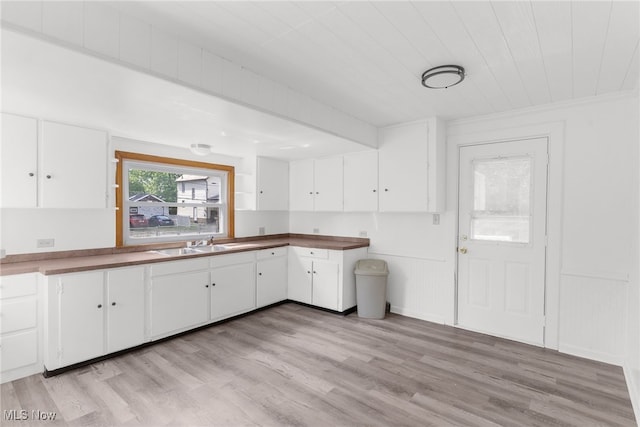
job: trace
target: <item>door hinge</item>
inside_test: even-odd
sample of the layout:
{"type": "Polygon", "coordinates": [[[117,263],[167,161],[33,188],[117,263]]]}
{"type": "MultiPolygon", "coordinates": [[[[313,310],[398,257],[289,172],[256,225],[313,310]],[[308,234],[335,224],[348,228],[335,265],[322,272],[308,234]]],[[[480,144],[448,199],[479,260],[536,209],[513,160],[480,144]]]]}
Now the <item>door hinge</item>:
{"type": "Polygon", "coordinates": [[[62,282],[58,282],[56,287],[58,295],[59,295],[63,294],[64,288],[63,284],[62,282]]]}

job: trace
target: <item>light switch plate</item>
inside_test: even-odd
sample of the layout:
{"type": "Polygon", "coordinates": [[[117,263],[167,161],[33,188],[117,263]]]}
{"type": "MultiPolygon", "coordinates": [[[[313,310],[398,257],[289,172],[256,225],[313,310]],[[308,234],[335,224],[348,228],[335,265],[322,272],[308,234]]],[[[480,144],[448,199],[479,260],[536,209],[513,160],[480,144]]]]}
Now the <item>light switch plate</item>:
{"type": "Polygon", "coordinates": [[[265,235],[265,227],[263,226],[258,228],[258,234],[261,235],[265,235]]]}
{"type": "Polygon", "coordinates": [[[319,228],[313,228],[313,233],[315,234],[319,234],[319,228]]]}

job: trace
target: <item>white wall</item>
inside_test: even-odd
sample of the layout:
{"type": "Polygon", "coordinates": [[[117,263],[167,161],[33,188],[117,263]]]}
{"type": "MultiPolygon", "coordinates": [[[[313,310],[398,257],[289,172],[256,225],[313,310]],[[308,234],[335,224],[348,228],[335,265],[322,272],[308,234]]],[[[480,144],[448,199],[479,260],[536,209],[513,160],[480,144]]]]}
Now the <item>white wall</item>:
{"type": "MultiPolygon", "coordinates": [[[[7,255],[44,252],[101,248],[110,248],[115,246],[115,193],[112,189],[110,196],[111,200],[107,209],[88,209],[84,210],[64,209],[0,209],[0,246],[7,255]],[[51,239],[55,239],[55,246],[51,248],[36,248],[37,239],[51,239]]],[[[109,148],[112,158],[116,150],[231,165],[239,169],[246,163],[247,159],[213,154],[205,157],[195,156],[187,150],[165,145],[116,137],[112,137],[109,148]]],[[[258,212],[249,210],[236,212],[235,225],[237,237],[258,235],[258,227],[264,227],[266,234],[288,233],[288,212],[258,212]]],[[[110,163],[109,182],[115,182],[115,163],[110,163]]]]}
{"type": "Polygon", "coordinates": [[[517,136],[528,136],[532,127],[543,128],[560,122],[565,132],[550,139],[550,193],[563,195],[560,201],[550,200],[550,210],[557,212],[560,217],[549,218],[551,222],[559,222],[560,228],[549,235],[558,240],[554,246],[558,251],[558,267],[553,266],[547,279],[547,301],[549,309],[558,313],[548,313],[547,324],[551,335],[557,334],[558,350],[565,352],[621,365],[627,360],[629,338],[626,332],[631,321],[628,303],[630,297],[637,293],[637,284],[630,280],[638,261],[633,248],[637,244],[638,188],[638,97],[636,93],[600,97],[573,103],[449,123],[449,139],[465,135],[485,140],[506,135],[517,136]]]}
{"type": "MultiPolygon", "coordinates": [[[[631,252],[633,263],[633,267],[630,282],[627,309],[627,354],[624,364],[625,374],[630,394],[637,420],[640,419],[640,215],[637,215],[635,224],[636,228],[630,232],[636,237],[631,252]]],[[[635,168],[635,198],[634,202],[635,212],[640,212],[640,168],[635,168]]],[[[635,150],[635,157],[640,165],[640,140],[636,139],[635,150]]]]}

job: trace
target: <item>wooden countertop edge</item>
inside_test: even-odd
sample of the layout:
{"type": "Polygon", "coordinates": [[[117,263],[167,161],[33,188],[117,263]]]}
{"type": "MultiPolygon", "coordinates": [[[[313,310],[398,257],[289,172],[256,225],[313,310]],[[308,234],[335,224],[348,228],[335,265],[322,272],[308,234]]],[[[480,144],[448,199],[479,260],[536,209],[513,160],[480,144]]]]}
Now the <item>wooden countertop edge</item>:
{"type": "Polygon", "coordinates": [[[43,257],[44,254],[32,254],[12,256],[15,261],[9,262],[5,259],[0,265],[0,276],[5,276],[30,273],[39,273],[45,275],[51,275],[139,265],[152,263],[214,256],[287,246],[311,247],[320,249],[341,250],[350,250],[369,246],[369,239],[328,236],[321,236],[297,234],[282,234],[280,235],[260,236],[235,239],[221,239],[215,244],[238,243],[256,243],[250,247],[229,248],[218,252],[170,256],[152,253],[153,250],[180,247],[175,244],[167,244],[148,246],[139,246],[127,248],[111,248],[56,252],[50,253],[56,255],[49,257],[43,257]],[[34,259],[29,259],[28,255],[34,255],[34,259]]]}

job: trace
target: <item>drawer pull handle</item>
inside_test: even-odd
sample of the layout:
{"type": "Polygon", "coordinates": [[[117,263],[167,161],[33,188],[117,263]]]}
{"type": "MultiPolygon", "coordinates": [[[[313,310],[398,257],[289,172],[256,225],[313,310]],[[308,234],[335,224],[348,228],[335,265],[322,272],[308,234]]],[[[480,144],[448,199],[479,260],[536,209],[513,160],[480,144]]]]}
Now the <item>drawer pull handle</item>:
{"type": "Polygon", "coordinates": [[[211,286],[214,287],[217,285],[214,283],[213,282],[211,286]]]}
{"type": "Polygon", "coordinates": [[[98,309],[102,308],[102,304],[98,304],[97,307],[98,309]]]}
{"type": "Polygon", "coordinates": [[[116,306],[116,302],[112,302],[111,306],[112,304],[112,306],[116,306]]]}

